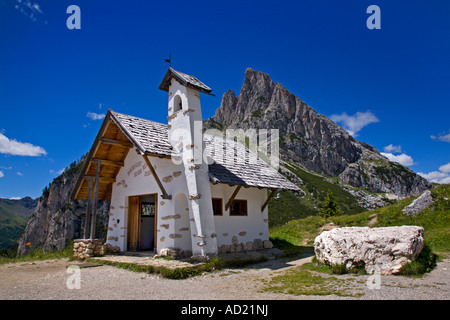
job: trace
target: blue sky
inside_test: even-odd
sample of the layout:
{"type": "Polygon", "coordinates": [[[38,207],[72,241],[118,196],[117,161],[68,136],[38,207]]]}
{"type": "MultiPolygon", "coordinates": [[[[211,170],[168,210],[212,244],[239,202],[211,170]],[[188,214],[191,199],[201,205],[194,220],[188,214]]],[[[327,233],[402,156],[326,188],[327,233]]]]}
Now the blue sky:
{"type": "Polygon", "coordinates": [[[30,196],[38,197],[44,188],[58,173],[89,150],[101,124],[101,117],[108,109],[166,123],[167,94],[157,88],[169,65],[163,61],[171,52],[175,69],[194,75],[211,87],[216,97],[202,96],[203,118],[211,117],[220,104],[222,94],[230,88],[238,95],[247,67],[265,72],[319,112],[335,120],[360,140],[370,144],[394,159],[436,181],[450,182],[450,38],[450,1],[400,0],[342,1],[166,1],[60,0],[0,0],[0,197],[7,198],[30,196]],[[365,24],[369,16],[366,12],[369,5],[377,5],[381,10],[381,29],[369,30],[365,24]],[[81,29],[68,30],[66,22],[70,15],[66,12],[68,5],[78,5],[81,10],[81,29]]]}

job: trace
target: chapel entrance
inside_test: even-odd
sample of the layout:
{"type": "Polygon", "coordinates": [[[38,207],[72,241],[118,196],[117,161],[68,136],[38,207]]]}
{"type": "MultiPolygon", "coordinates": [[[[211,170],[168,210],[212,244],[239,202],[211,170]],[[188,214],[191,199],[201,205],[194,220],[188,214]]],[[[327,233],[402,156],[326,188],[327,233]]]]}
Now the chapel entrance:
{"type": "Polygon", "coordinates": [[[128,214],[128,226],[127,249],[129,251],[135,251],[154,250],[156,246],[156,234],[155,230],[157,213],[156,202],[157,194],[147,194],[149,195],[133,196],[129,197],[128,214]]]}

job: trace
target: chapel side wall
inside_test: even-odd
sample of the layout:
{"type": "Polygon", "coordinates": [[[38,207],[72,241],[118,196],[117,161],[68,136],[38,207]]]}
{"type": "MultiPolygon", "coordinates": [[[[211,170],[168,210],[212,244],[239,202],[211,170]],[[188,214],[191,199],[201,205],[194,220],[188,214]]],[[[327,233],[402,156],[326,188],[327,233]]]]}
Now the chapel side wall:
{"type": "Polygon", "coordinates": [[[157,206],[157,222],[156,233],[157,249],[158,253],[165,248],[171,248],[175,247],[175,241],[174,234],[181,234],[182,237],[191,237],[184,233],[175,233],[175,205],[174,196],[186,183],[183,166],[174,164],[170,159],[166,159],[154,157],[149,158],[157,174],[168,194],[173,196],[172,200],[162,199],[160,189],[147,166],[142,156],[131,149],[124,162],[124,166],[117,175],[115,184],[113,184],[108,227],[107,242],[114,246],[119,246],[121,251],[127,251],[128,202],[128,197],[149,194],[158,194],[156,208],[157,206]]]}
{"type": "Polygon", "coordinates": [[[263,240],[269,240],[268,223],[268,210],[267,206],[262,212],[261,208],[267,198],[267,189],[247,188],[242,187],[239,191],[235,199],[242,199],[247,200],[248,212],[248,216],[230,216],[230,210],[225,211],[225,207],[227,202],[231,197],[237,186],[230,187],[224,184],[211,185],[212,198],[222,198],[222,206],[223,216],[214,216],[217,237],[217,241],[219,249],[223,245],[233,245],[233,237],[236,237],[239,244],[245,244],[248,242],[253,242],[257,239],[263,240]]]}

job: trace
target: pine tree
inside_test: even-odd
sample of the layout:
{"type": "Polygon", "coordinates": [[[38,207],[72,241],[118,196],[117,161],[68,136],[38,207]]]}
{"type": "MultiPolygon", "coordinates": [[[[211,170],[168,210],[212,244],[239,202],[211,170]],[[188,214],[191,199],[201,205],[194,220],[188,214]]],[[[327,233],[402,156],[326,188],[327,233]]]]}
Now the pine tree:
{"type": "Polygon", "coordinates": [[[320,215],[325,218],[330,218],[328,217],[339,215],[342,213],[337,202],[334,200],[334,196],[331,190],[328,190],[325,198],[321,206],[321,208],[320,215]]]}

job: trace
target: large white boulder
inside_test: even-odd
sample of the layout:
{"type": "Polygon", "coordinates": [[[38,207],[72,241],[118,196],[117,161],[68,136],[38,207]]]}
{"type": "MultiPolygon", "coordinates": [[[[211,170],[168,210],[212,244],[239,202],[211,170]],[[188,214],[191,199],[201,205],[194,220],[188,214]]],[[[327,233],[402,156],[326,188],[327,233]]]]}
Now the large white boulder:
{"type": "Polygon", "coordinates": [[[423,210],[427,208],[431,205],[433,201],[432,197],[431,192],[430,190],[426,190],[420,197],[416,199],[409,205],[405,207],[402,211],[403,213],[407,215],[411,215],[415,216],[416,215],[423,210]]]}
{"type": "Polygon", "coordinates": [[[322,232],[314,241],[314,248],[317,259],[321,262],[328,265],[345,265],[347,269],[357,266],[365,266],[367,273],[393,274],[398,273],[401,269],[403,265],[416,259],[423,248],[424,244],[424,231],[422,227],[414,226],[401,226],[397,227],[384,227],[380,228],[358,227],[350,227],[336,228],[329,231],[322,232]]]}

